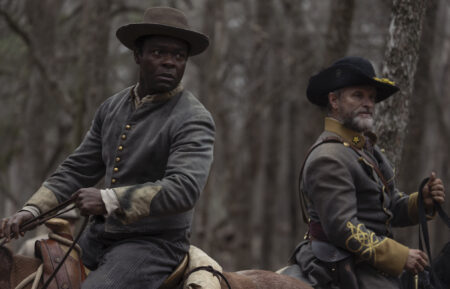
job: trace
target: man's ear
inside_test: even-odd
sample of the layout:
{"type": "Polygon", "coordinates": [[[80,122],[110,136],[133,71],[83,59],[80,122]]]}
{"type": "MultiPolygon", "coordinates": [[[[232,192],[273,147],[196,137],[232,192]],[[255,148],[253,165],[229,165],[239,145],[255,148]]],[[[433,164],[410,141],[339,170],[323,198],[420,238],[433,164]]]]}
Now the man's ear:
{"type": "Polygon", "coordinates": [[[138,49],[134,49],[133,52],[134,57],[136,64],[140,64],[140,56],[138,51],[136,50],[138,49]]]}
{"type": "Polygon", "coordinates": [[[337,110],[338,106],[338,100],[339,96],[335,93],[333,92],[329,92],[328,95],[328,101],[330,105],[330,106],[333,110],[337,110]]]}

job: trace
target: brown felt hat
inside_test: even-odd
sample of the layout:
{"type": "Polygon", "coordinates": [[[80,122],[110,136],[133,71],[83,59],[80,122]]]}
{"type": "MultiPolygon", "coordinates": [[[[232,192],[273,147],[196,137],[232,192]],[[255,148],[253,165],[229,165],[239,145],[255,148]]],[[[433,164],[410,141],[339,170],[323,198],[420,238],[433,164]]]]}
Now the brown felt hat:
{"type": "Polygon", "coordinates": [[[140,37],[150,35],[154,35],[169,36],[186,41],[190,45],[189,55],[191,56],[196,55],[204,51],[209,45],[209,37],[197,31],[192,30],[189,25],[186,17],[182,11],[168,7],[154,7],[146,10],[144,17],[143,22],[124,25],[117,30],[116,35],[120,42],[130,49],[134,50],[136,40],[140,37]]]}

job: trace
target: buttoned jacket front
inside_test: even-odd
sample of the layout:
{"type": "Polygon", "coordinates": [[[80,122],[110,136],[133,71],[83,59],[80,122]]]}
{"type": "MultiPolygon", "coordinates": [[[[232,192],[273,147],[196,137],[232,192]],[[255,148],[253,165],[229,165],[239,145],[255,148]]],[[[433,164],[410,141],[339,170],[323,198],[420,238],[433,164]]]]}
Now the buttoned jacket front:
{"type": "Polygon", "coordinates": [[[214,125],[211,115],[191,93],[183,91],[167,98],[145,103],[139,109],[134,106],[131,86],[108,99],[98,108],[90,129],[80,146],[62,163],[54,174],[48,178],[27,203],[37,207],[43,212],[62,201],[81,188],[93,186],[104,176],[104,188],[113,188],[121,207],[106,219],[106,231],[113,233],[131,232],[156,233],[165,230],[189,228],[192,220],[193,208],[206,183],[213,157],[214,125]]]}
{"type": "Polygon", "coordinates": [[[405,246],[392,239],[391,226],[405,226],[417,223],[417,194],[406,195],[398,191],[394,182],[394,173],[388,161],[377,146],[369,150],[365,149],[365,144],[369,139],[344,127],[334,119],[327,118],[324,132],[320,136],[317,142],[332,138],[341,140],[337,142],[326,142],[320,145],[312,151],[306,162],[302,179],[302,190],[309,201],[307,207],[311,222],[320,224],[326,237],[332,244],[353,254],[358,262],[368,262],[380,271],[396,276],[401,273],[407,258],[409,249],[405,246]],[[377,173],[374,166],[378,167],[385,181],[383,182],[377,173]]]}

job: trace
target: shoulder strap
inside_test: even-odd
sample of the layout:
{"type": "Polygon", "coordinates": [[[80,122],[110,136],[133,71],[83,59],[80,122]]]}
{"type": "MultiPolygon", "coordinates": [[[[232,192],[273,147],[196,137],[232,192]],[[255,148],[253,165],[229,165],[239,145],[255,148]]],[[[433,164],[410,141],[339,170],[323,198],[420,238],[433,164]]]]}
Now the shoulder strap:
{"type": "Polygon", "coordinates": [[[390,191],[388,184],[385,177],[382,173],[378,166],[371,158],[366,156],[364,152],[361,151],[354,147],[355,146],[350,145],[350,149],[351,147],[355,152],[357,154],[363,159],[370,164],[379,178],[383,184],[385,190],[388,192],[390,191]]]}
{"type": "Polygon", "coordinates": [[[309,217],[307,211],[306,205],[307,201],[305,194],[303,193],[301,188],[303,173],[307,159],[314,149],[325,143],[343,143],[342,139],[338,137],[327,137],[313,145],[308,151],[305,157],[302,165],[301,168],[299,176],[299,196],[302,213],[302,216],[304,223],[308,224],[309,222],[309,217]]]}

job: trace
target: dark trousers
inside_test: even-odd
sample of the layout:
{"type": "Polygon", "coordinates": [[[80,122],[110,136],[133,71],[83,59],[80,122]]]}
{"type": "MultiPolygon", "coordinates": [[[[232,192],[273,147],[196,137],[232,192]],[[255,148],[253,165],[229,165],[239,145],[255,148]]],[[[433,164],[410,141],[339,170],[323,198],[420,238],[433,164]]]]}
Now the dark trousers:
{"type": "Polygon", "coordinates": [[[82,289],[101,289],[105,288],[113,289],[117,288],[138,289],[157,289],[179,264],[188,251],[189,247],[188,237],[185,230],[173,232],[167,232],[156,235],[148,236],[150,235],[122,234],[108,235],[103,232],[103,225],[94,223],[88,227],[80,240],[80,245],[83,250],[83,261],[86,267],[93,270],[82,284],[82,289]]]}

